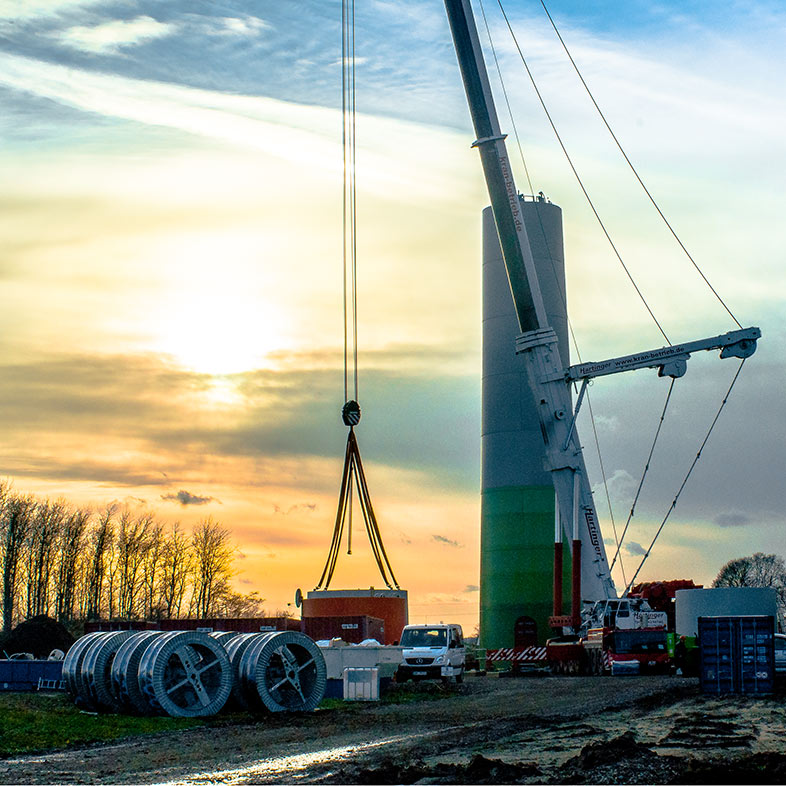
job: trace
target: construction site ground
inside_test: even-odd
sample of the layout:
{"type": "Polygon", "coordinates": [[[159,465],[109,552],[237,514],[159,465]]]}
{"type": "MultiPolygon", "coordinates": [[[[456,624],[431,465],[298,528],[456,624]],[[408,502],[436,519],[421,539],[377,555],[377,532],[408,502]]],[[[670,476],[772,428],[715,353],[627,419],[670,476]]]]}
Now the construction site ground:
{"type": "Polygon", "coordinates": [[[340,703],[307,715],[275,715],[246,721],[232,715],[212,721],[210,726],[0,761],[0,783],[29,784],[73,783],[206,784],[296,783],[384,784],[389,783],[653,783],[786,783],[786,706],[781,695],[754,697],[716,697],[700,695],[697,680],[667,676],[606,678],[534,676],[514,678],[469,675],[463,685],[420,684],[395,687],[384,703],[340,703]]]}

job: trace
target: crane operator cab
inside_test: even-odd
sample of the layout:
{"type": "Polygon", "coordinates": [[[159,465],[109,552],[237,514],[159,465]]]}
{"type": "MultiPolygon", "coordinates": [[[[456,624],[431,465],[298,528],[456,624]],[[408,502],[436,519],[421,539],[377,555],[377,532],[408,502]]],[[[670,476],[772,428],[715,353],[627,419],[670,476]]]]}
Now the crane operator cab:
{"type": "Polygon", "coordinates": [[[446,683],[452,678],[458,683],[463,681],[466,656],[461,625],[440,623],[433,625],[408,625],[404,627],[400,641],[402,652],[402,661],[396,672],[396,681],[402,683],[408,680],[439,679],[446,683]]]}
{"type": "Polygon", "coordinates": [[[667,616],[665,612],[654,611],[643,598],[623,598],[621,599],[606,599],[597,601],[583,612],[583,625],[586,629],[599,628],[607,628],[621,630],[656,629],[666,628],[667,622],[667,616]]]}

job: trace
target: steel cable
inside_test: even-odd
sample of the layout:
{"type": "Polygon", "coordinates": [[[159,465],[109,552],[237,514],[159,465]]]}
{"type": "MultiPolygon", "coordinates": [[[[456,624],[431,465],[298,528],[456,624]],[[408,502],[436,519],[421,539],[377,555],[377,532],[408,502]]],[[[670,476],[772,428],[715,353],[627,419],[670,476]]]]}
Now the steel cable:
{"type": "MultiPolygon", "coordinates": [[[[481,10],[488,39],[513,130],[516,140],[520,158],[531,193],[534,197],[534,187],[532,183],[508,95],[484,6],[483,0],[479,0],[481,10]]],[[[586,394],[596,451],[598,457],[608,509],[616,546],[619,550],[620,541],[617,534],[617,529],[609,493],[608,484],[595,421],[590,398],[589,389],[586,394]]],[[[557,289],[564,309],[567,316],[567,304],[556,268],[553,256],[542,219],[539,202],[535,199],[534,203],[539,225],[550,264],[557,285],[557,289]]],[[[581,355],[572,325],[567,317],[568,328],[579,362],[581,362],[581,355]]],[[[620,563],[623,581],[627,585],[623,562],[620,557],[620,563]]]]}
{"type": "Polygon", "coordinates": [[[639,298],[664,339],[671,347],[671,342],[640,289],[623,259],[594,204],[578,172],[547,107],[527,62],[511,24],[502,4],[501,0],[497,0],[500,9],[520,58],[536,93],[538,99],[573,174],[586,200],[614,254],[622,267],[639,298]]]}
{"type": "Polygon", "coordinates": [[[662,211],[660,207],[643,181],[611,127],[593,95],[546,6],[544,0],[539,0],[567,56],[594,106],[620,152],[651,203],[684,253],[688,258],[705,283],[738,327],[742,328],[741,324],[709,281],[672,226],[662,211]]]}
{"type": "Polygon", "coordinates": [[[649,556],[654,545],[676,505],[694,469],[697,464],[722,411],[725,406],[743,367],[747,359],[743,358],[722,401],[694,459],[679,488],[650,545],[643,556],[640,564],[633,577],[626,587],[623,597],[628,594],[644,564],[649,556]]]}
{"type": "Polygon", "coordinates": [[[635,510],[636,505],[643,487],[646,476],[649,470],[650,464],[661,430],[670,401],[676,378],[672,378],[664,405],[655,434],[638,487],[627,518],[626,523],[619,541],[617,545],[617,549],[611,564],[613,566],[620,553],[620,550],[635,510]]]}

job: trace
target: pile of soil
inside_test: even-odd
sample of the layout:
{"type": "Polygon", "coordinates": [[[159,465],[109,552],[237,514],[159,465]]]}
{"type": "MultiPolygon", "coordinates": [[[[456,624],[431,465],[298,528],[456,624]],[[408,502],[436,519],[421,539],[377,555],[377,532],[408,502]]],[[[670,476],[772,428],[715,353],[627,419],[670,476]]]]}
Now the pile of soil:
{"type": "Polygon", "coordinates": [[[775,752],[760,753],[744,755],[733,758],[719,758],[707,761],[696,760],[688,761],[675,783],[691,784],[767,784],[786,783],[786,755],[775,752]]]}
{"type": "Polygon", "coordinates": [[[570,759],[560,768],[558,777],[551,782],[566,784],[599,784],[620,783],[631,784],[674,783],[681,765],[671,757],[661,757],[645,745],[638,742],[634,734],[629,731],[607,741],[595,742],[584,746],[578,755],[570,759]]]}
{"type": "Polygon", "coordinates": [[[386,759],[375,766],[365,768],[349,766],[338,771],[333,778],[327,778],[328,782],[363,784],[414,784],[418,783],[449,784],[510,784],[531,782],[532,777],[541,775],[541,770],[533,763],[510,763],[476,754],[467,764],[440,763],[430,766],[419,760],[403,766],[392,759],[386,759]]]}
{"type": "Polygon", "coordinates": [[[44,615],[39,615],[21,623],[9,633],[0,635],[0,656],[4,657],[19,653],[32,653],[35,658],[45,659],[56,648],[66,653],[76,640],[61,623],[44,615]]]}

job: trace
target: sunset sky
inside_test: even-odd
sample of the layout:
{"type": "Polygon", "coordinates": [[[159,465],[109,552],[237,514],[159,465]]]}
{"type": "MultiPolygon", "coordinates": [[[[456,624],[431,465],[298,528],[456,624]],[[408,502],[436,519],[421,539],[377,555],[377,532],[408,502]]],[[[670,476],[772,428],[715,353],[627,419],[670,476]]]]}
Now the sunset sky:
{"type": "MultiPolygon", "coordinates": [[[[117,0],[0,0],[0,418],[0,472],[19,490],[100,507],[113,499],[187,525],[210,514],[231,529],[239,550],[237,590],[258,590],[273,612],[316,584],[328,553],[344,451],[342,345],[341,174],[341,4],[332,0],[117,0]]],[[[363,419],[357,434],[385,545],[415,621],[457,621],[471,632],[477,622],[480,392],[480,213],[487,200],[442,0],[357,0],[358,226],[360,391],[363,419]]],[[[640,578],[688,578],[709,583],[726,560],[758,551],[786,554],[784,461],[786,360],[783,172],[786,165],[786,10],[779,2],[551,0],[548,8],[623,145],[684,242],[741,323],[763,329],[759,350],[747,364],[683,496],[640,578]]],[[[509,0],[505,5],[546,102],[619,248],[672,342],[717,335],[735,327],[655,215],[588,101],[537,0],[509,0]]],[[[539,106],[494,2],[485,5],[533,184],[563,208],[570,317],[584,361],[659,347],[663,342],[593,220],[539,106]]],[[[667,510],[739,364],[712,354],[694,358],[680,381],[624,553],[628,578],[667,510]]],[[[597,381],[591,395],[616,521],[624,523],[663,404],[667,383],[645,371],[597,381]]],[[[380,586],[365,538],[356,529],[354,554],[341,558],[332,588],[380,586]]],[[[591,426],[585,418],[579,426],[595,486],[601,482],[591,426]]],[[[595,496],[606,537],[612,537],[603,491],[595,496]]],[[[502,129],[513,130],[499,98],[502,129]]]]}

